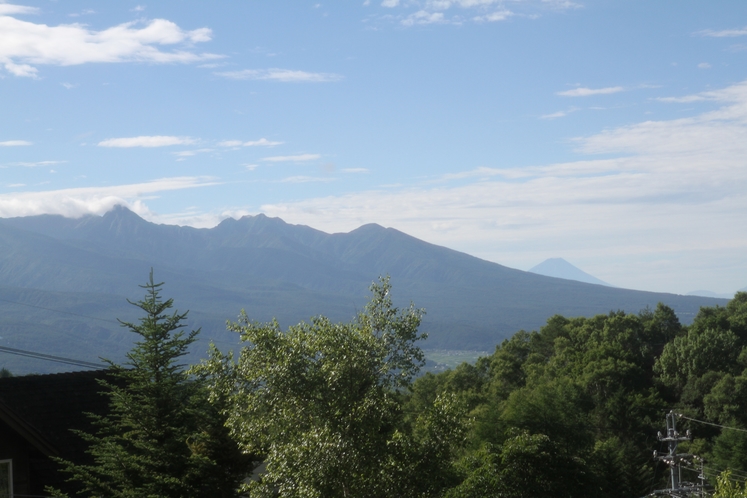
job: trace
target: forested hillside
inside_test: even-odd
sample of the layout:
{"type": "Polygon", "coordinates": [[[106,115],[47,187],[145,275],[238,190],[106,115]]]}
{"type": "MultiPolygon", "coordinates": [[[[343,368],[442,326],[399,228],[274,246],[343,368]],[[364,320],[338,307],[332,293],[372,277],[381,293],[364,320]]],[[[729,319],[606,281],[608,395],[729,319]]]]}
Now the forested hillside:
{"type": "MultiPolygon", "coordinates": [[[[450,497],[516,496],[589,497],[637,497],[666,486],[670,468],[652,458],[654,449],[666,454],[666,445],[658,440],[657,432],[666,430],[665,414],[671,410],[679,414],[678,429],[683,436],[688,428],[694,436],[691,443],[681,443],[680,452],[691,452],[705,458],[705,472],[713,486],[719,472],[730,468],[732,480],[747,480],[747,293],[738,293],[726,307],[703,307],[691,325],[683,327],[671,309],[663,305],[634,314],[615,312],[590,318],[553,317],[537,332],[520,331],[497,347],[492,355],[438,375],[428,374],[416,380],[404,408],[409,413],[422,412],[447,393],[457,396],[467,411],[467,441],[461,457],[455,460],[454,473],[459,484],[445,493],[450,497]]],[[[684,481],[696,481],[699,468],[683,473],[684,481]]]]}

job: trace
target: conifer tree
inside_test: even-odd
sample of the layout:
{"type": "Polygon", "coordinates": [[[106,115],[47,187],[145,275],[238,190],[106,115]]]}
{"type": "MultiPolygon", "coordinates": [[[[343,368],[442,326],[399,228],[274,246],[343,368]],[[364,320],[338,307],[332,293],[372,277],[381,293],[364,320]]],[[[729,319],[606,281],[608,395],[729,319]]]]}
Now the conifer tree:
{"type": "Polygon", "coordinates": [[[110,399],[110,414],[94,418],[98,429],[96,434],[80,434],[88,443],[93,463],[60,461],[64,470],[72,475],[70,482],[79,483],[78,495],[119,498],[130,497],[169,498],[204,497],[234,497],[241,480],[251,471],[251,461],[229,437],[217,407],[208,403],[204,385],[199,379],[190,379],[178,360],[188,352],[189,345],[194,342],[199,330],[186,333],[182,330],[188,313],[169,312],[173,305],[173,299],[162,300],[160,294],[162,283],[154,283],[152,269],[149,282],[141,287],[147,291],[145,297],[137,302],[129,302],[145,312],[139,323],[119,322],[139,336],[123,367],[111,363],[111,380],[101,383],[110,399]]]}

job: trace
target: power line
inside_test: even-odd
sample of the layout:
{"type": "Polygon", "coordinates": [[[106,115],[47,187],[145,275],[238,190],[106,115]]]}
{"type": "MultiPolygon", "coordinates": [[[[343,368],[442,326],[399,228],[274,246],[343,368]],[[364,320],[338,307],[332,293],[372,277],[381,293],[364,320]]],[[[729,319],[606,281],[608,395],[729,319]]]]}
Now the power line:
{"type": "Polygon", "coordinates": [[[744,482],[747,482],[747,475],[743,472],[735,470],[728,468],[721,468],[709,466],[704,466],[704,469],[717,473],[721,473],[728,470],[733,476],[740,479],[744,482]]]}
{"type": "Polygon", "coordinates": [[[90,362],[46,354],[36,352],[13,348],[2,346],[0,346],[0,352],[4,352],[10,354],[38,359],[55,362],[95,369],[100,369],[107,368],[103,365],[90,362]]]}
{"type": "Polygon", "coordinates": [[[113,320],[90,316],[71,312],[55,309],[45,307],[31,304],[18,302],[0,298],[0,301],[13,304],[49,311],[66,314],[79,317],[102,321],[109,323],[114,323],[119,325],[119,323],[113,320]]]}
{"type": "Polygon", "coordinates": [[[726,426],[718,424],[700,420],[695,419],[687,417],[681,414],[677,414],[679,418],[681,418],[692,421],[721,428],[726,429],[743,432],[747,432],[747,430],[733,427],[726,426]]]}

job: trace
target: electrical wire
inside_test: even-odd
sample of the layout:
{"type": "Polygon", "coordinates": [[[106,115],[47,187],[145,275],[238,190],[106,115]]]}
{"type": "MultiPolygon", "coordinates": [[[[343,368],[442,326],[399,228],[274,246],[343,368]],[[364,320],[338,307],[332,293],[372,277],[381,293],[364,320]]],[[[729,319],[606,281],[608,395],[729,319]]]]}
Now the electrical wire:
{"type": "Polygon", "coordinates": [[[724,470],[729,470],[731,474],[746,481],[747,481],[747,474],[744,473],[740,471],[736,471],[731,469],[720,469],[715,467],[705,466],[702,468],[719,473],[726,471],[724,470]]]}
{"type": "Polygon", "coordinates": [[[4,352],[10,354],[27,357],[66,364],[77,366],[96,369],[102,369],[107,367],[105,365],[68,358],[30,351],[2,346],[0,346],[0,352],[4,352]]]}
{"type": "Polygon", "coordinates": [[[732,427],[730,427],[718,424],[700,420],[690,418],[678,413],[678,417],[691,421],[700,423],[726,429],[743,432],[747,432],[747,429],[743,429],[732,427]]]}

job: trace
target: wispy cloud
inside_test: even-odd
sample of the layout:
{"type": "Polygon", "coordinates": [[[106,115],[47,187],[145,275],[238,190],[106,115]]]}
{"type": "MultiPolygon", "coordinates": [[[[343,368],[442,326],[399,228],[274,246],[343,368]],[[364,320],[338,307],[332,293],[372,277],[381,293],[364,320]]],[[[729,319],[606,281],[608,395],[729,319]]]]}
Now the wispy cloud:
{"type": "Polygon", "coordinates": [[[329,177],[322,177],[300,176],[293,176],[282,179],[278,182],[283,183],[308,183],[321,182],[325,183],[334,181],[336,179],[329,177]]]}
{"type": "Polygon", "coordinates": [[[552,113],[540,116],[540,119],[549,120],[561,118],[566,116],[578,110],[578,108],[574,107],[563,111],[559,111],[552,113]]]}
{"type": "Polygon", "coordinates": [[[16,162],[8,164],[10,166],[18,166],[31,168],[36,167],[41,167],[67,163],[67,161],[53,160],[44,160],[46,161],[28,162],[16,162]]]}
{"type": "Polygon", "coordinates": [[[417,237],[515,267],[525,268],[566,250],[582,258],[593,258],[600,253],[615,257],[616,265],[605,277],[621,285],[632,285],[633,277],[625,272],[634,267],[649,275],[635,284],[661,290],[658,280],[664,272],[678,274],[683,292],[699,277],[708,282],[710,270],[702,260],[728,261],[744,275],[744,251],[747,246],[747,232],[741,228],[747,207],[747,168],[743,167],[747,151],[747,82],[697,95],[722,104],[718,109],[681,119],[640,122],[576,139],[578,151],[585,154],[603,153],[609,157],[526,167],[483,167],[450,176],[440,183],[366,191],[260,206],[264,213],[331,232],[347,231],[369,222],[395,227],[417,237]]]}
{"type": "Polygon", "coordinates": [[[444,12],[430,12],[425,10],[421,10],[411,14],[401,21],[401,24],[408,26],[419,24],[430,24],[445,23],[446,21],[444,12]]]}
{"type": "Polygon", "coordinates": [[[379,4],[388,10],[402,13],[388,13],[382,18],[396,21],[405,26],[410,26],[434,24],[451,24],[461,25],[467,22],[479,23],[504,21],[518,15],[525,17],[535,17],[544,11],[557,11],[580,8],[581,4],[567,0],[527,0],[520,2],[508,2],[504,0],[410,0],[406,2],[399,0],[384,0],[379,4]],[[511,3],[512,11],[505,7],[507,3],[511,3]]]}
{"type": "Polygon", "coordinates": [[[114,138],[103,140],[97,144],[101,147],[113,147],[122,148],[143,147],[148,148],[169,146],[178,145],[187,145],[194,144],[196,140],[188,137],[166,136],[140,136],[136,137],[114,138]]]}
{"type": "Polygon", "coordinates": [[[604,95],[618,93],[624,91],[624,88],[620,86],[616,86],[614,87],[609,87],[593,89],[591,88],[581,87],[569,90],[558,92],[557,91],[557,95],[571,97],[583,97],[597,95],[604,95]]]}
{"type": "Polygon", "coordinates": [[[0,3],[0,16],[17,15],[34,14],[38,14],[39,10],[38,8],[11,4],[5,3],[0,3]]]}
{"type": "Polygon", "coordinates": [[[508,10],[501,10],[493,12],[484,15],[476,16],[472,19],[475,21],[482,22],[496,22],[503,21],[516,14],[508,10]]]}
{"type": "Polygon", "coordinates": [[[719,90],[708,91],[677,97],[659,97],[654,99],[662,102],[677,103],[689,103],[703,101],[738,102],[747,90],[747,81],[719,90]]]}
{"type": "Polygon", "coordinates": [[[747,36],[747,27],[743,28],[732,29],[718,30],[704,30],[697,33],[702,36],[715,37],[734,37],[747,36]]]}
{"type": "Polygon", "coordinates": [[[315,73],[298,70],[294,70],[275,68],[269,69],[248,69],[236,71],[216,72],[214,74],[225,78],[239,80],[262,80],[284,82],[309,82],[313,83],[322,82],[333,82],[341,80],[343,76],[332,73],[315,73]]]}
{"type": "Polygon", "coordinates": [[[153,217],[143,202],[144,198],[160,192],[212,186],[220,183],[217,179],[209,177],[173,177],[159,179],[147,182],[106,187],[92,187],[30,192],[19,192],[0,195],[0,217],[32,216],[42,214],[57,214],[73,218],[91,214],[102,215],[117,205],[125,205],[142,216],[153,217]]]}
{"type": "Polygon", "coordinates": [[[210,41],[212,34],[210,28],[201,28],[193,30],[184,30],[173,22],[163,19],[129,22],[99,31],[92,30],[81,24],[70,24],[50,26],[17,19],[11,15],[35,13],[36,9],[7,4],[0,4],[0,64],[11,74],[24,77],[37,77],[39,65],[69,66],[90,63],[148,62],[153,63],[190,63],[223,57],[215,54],[197,53],[191,49],[193,44],[210,41]],[[180,49],[165,51],[158,47],[180,45],[180,49]]]}
{"type": "Polygon", "coordinates": [[[24,146],[28,146],[33,145],[33,143],[29,141],[23,140],[10,140],[8,141],[4,141],[0,142],[0,147],[7,147],[24,146]]]}
{"type": "Polygon", "coordinates": [[[172,152],[172,154],[182,159],[194,156],[198,154],[204,153],[208,153],[214,150],[209,148],[205,148],[203,149],[188,150],[184,151],[172,152]]]}
{"type": "Polygon", "coordinates": [[[370,171],[366,168],[344,168],[340,170],[344,173],[367,173],[370,171]]]}
{"type": "Polygon", "coordinates": [[[274,156],[266,157],[260,160],[267,162],[301,162],[317,160],[321,158],[321,154],[296,154],[298,155],[274,156]]]}
{"type": "Polygon", "coordinates": [[[270,141],[265,138],[261,138],[258,140],[249,141],[233,140],[227,140],[219,142],[217,146],[228,147],[255,147],[259,146],[268,147],[273,147],[284,143],[280,141],[270,141]]]}

